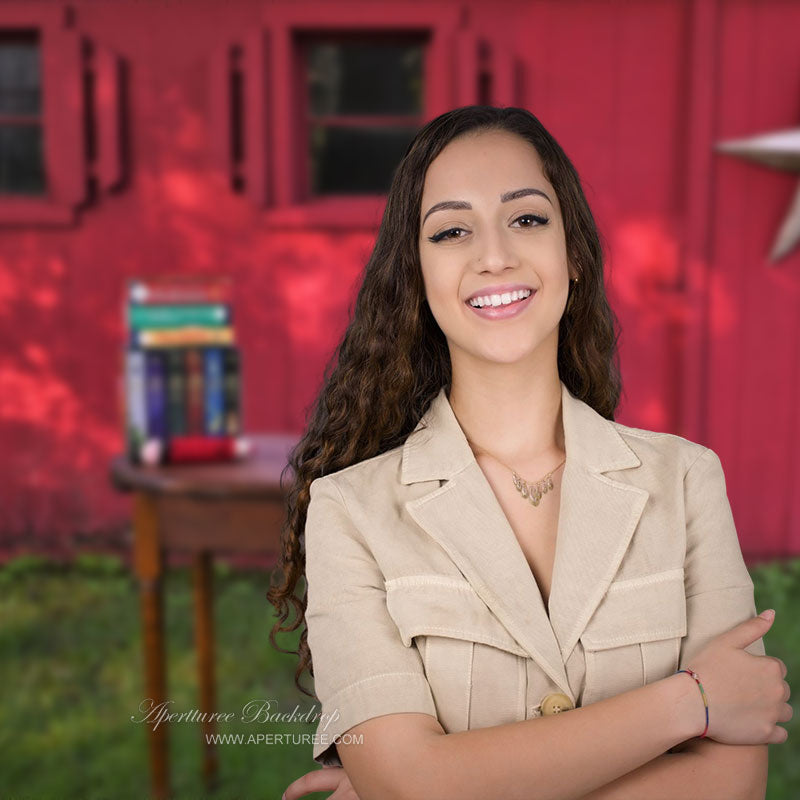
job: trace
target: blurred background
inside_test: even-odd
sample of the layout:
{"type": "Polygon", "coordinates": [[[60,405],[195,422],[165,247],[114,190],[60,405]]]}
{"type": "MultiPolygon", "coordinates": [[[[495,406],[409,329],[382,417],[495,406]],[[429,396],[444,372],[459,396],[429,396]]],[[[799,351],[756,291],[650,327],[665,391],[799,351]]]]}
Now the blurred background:
{"type": "MultiPolygon", "coordinates": [[[[247,740],[250,734],[311,734],[315,723],[242,720],[242,709],[256,698],[283,712],[315,706],[294,684],[295,658],[269,643],[274,611],[264,598],[278,547],[281,455],[299,435],[328,360],[346,325],[360,274],[373,245],[394,168],[419,127],[445,110],[471,104],[524,106],[539,117],[575,164],[604,240],[609,298],[620,321],[624,395],[616,418],[627,425],[675,433],[715,449],[722,461],[742,549],[755,584],[757,608],[778,610],[765,647],[796,675],[800,660],[800,429],[800,6],[798,0],[538,0],[534,2],[271,2],[255,0],[23,0],[0,3],[0,711],[0,795],[7,797],[278,797],[290,781],[314,767],[310,742],[247,740]],[[126,305],[131,280],[158,281],[169,274],[229,279],[233,288],[241,430],[257,444],[249,461],[145,471],[127,462],[124,355],[130,342],[126,305]],[[195,719],[154,728],[142,719],[141,702],[160,691],[177,713],[203,707],[232,716],[213,730],[232,737],[209,745],[208,729],[195,719]],[[207,496],[224,483],[226,505],[207,496]]],[[[768,798],[800,797],[797,725],[793,719],[788,743],[771,747],[768,798]]],[[[278,639],[284,650],[297,648],[295,631],[278,639]]]]}

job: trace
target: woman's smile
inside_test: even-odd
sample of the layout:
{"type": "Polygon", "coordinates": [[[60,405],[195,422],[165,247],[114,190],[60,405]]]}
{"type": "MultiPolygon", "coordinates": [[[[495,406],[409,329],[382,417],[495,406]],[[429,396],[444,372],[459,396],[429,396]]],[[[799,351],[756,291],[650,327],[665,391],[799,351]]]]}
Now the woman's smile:
{"type": "Polygon", "coordinates": [[[475,299],[469,300],[465,303],[470,310],[480,317],[491,320],[505,319],[517,316],[532,304],[537,290],[527,290],[520,292],[486,295],[480,296],[478,300],[489,298],[492,304],[480,306],[472,305],[475,299]],[[516,299],[511,295],[523,295],[516,299]]]}

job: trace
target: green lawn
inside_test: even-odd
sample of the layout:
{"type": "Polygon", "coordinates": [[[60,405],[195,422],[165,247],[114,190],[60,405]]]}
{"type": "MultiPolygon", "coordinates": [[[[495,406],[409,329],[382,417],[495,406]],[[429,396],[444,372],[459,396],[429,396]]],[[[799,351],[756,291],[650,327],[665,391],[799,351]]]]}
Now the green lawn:
{"type": "MultiPolygon", "coordinates": [[[[0,568],[0,798],[40,799],[146,798],[149,786],[145,727],[132,721],[144,696],[137,584],[119,560],[111,557],[86,555],[66,568],[32,556],[19,558],[0,568]]],[[[274,651],[267,638],[274,618],[265,597],[269,576],[264,572],[241,572],[218,565],[215,569],[218,698],[216,712],[235,712],[235,720],[217,725],[220,733],[292,733],[314,733],[315,723],[245,723],[238,721],[245,703],[269,699],[280,712],[319,710],[312,700],[297,690],[292,680],[297,657],[274,651]]],[[[318,765],[311,760],[310,745],[229,743],[219,745],[220,785],[213,798],[252,798],[278,800],[289,781],[318,765]]],[[[758,611],[774,606],[778,615],[766,642],[768,653],[785,661],[791,686],[800,662],[800,630],[795,622],[800,611],[800,560],[760,565],[752,570],[758,611]]],[[[192,597],[188,569],[170,570],[166,585],[168,661],[168,695],[174,711],[190,711],[197,707],[197,684],[191,625],[192,597]]],[[[200,778],[201,732],[198,723],[177,723],[170,726],[172,786],[176,799],[206,797],[200,778]]],[[[788,743],[770,746],[769,800],[800,797],[800,767],[797,720],[792,719],[788,743]]],[[[297,648],[297,631],[281,640],[286,649],[297,648]]]]}

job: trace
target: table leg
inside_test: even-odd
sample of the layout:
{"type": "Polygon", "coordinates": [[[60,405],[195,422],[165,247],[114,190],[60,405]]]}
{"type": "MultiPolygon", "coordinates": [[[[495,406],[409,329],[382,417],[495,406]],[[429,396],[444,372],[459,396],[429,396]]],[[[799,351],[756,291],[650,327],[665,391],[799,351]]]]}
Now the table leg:
{"type": "MultiPolygon", "coordinates": [[[[163,557],[159,539],[158,515],[154,498],[145,492],[136,492],[134,496],[134,566],[140,588],[140,601],[143,630],[145,685],[147,695],[155,706],[166,701],[166,684],[162,577],[163,573],[163,557]]],[[[163,722],[156,727],[149,727],[149,748],[152,794],[159,800],[163,800],[169,796],[169,780],[167,724],[163,722]]]]}
{"type": "MultiPolygon", "coordinates": [[[[200,711],[209,715],[216,711],[214,662],[213,596],[212,575],[212,555],[210,551],[201,551],[195,554],[193,563],[194,605],[195,637],[197,654],[200,691],[200,711]]],[[[216,726],[214,721],[207,719],[202,723],[203,745],[203,773],[206,789],[212,791],[216,782],[218,761],[216,747],[211,739],[215,732],[216,726]]]]}

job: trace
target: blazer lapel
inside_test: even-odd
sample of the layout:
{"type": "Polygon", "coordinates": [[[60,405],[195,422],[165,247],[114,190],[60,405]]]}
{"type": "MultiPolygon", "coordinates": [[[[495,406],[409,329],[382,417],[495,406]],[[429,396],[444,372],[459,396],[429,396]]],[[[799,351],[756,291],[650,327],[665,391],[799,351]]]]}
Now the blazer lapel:
{"type": "Polygon", "coordinates": [[[536,581],[513,531],[491,487],[477,462],[442,388],[403,447],[401,482],[407,484],[423,481],[445,481],[431,492],[404,504],[409,514],[448,554],[471,585],[509,632],[561,690],[572,696],[564,665],[618,568],[649,496],[646,490],[611,478],[603,473],[639,466],[640,461],[611,423],[569,392],[562,380],[561,385],[566,458],[562,482],[557,539],[548,614],[536,581]]]}

